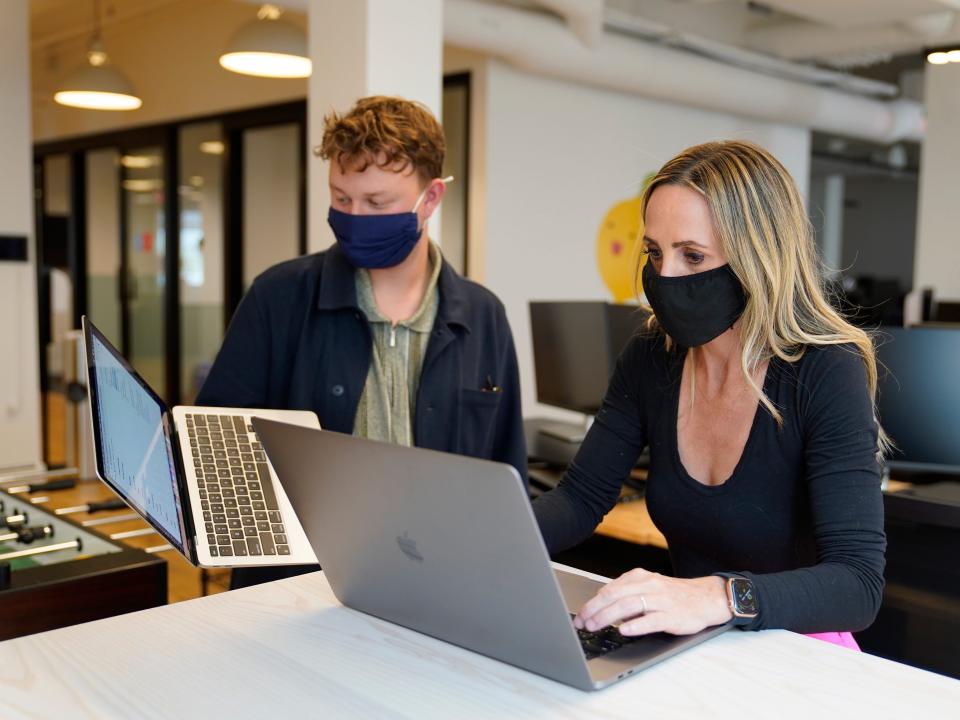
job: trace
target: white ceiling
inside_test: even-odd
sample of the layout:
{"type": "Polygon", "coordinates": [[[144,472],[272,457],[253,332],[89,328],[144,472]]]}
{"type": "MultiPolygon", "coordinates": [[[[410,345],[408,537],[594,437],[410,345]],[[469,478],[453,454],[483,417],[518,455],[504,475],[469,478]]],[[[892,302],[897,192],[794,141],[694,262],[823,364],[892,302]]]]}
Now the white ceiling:
{"type": "MultiPolygon", "coordinates": [[[[88,35],[93,32],[95,0],[30,0],[30,15],[31,37],[33,44],[49,44],[80,35],[88,35]]],[[[101,23],[103,27],[121,24],[127,19],[147,14],[161,7],[180,2],[185,0],[100,0],[101,23]]],[[[200,0],[206,2],[211,0],[200,0]]]]}
{"type": "MultiPolygon", "coordinates": [[[[902,54],[920,52],[925,48],[960,42],[960,0],[762,0],[752,3],[742,0],[604,0],[607,12],[625,13],[640,19],[736,47],[757,51],[787,60],[813,61],[845,67],[869,64],[902,54]]],[[[89,35],[92,31],[94,0],[30,0],[33,49],[51,46],[68,39],[89,35]]],[[[182,2],[185,16],[193,2],[234,4],[238,0],[101,0],[104,29],[121,28],[127,19],[151,13],[161,7],[182,2]]],[[[511,0],[528,7],[540,5],[536,0],[511,0]]],[[[302,6],[307,0],[287,0],[290,6],[302,6]]]]}

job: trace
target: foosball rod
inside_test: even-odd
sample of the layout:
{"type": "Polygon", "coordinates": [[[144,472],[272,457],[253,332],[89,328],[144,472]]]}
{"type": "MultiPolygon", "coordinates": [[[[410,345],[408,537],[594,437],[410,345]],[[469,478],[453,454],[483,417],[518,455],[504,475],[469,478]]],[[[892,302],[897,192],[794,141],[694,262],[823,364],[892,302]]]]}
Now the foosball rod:
{"type": "Polygon", "coordinates": [[[29,543],[39,539],[45,539],[53,536],[54,532],[53,526],[48,525],[29,528],[20,528],[15,532],[0,534],[0,542],[4,542],[15,541],[29,543]]]}
{"type": "Polygon", "coordinates": [[[109,535],[110,540],[118,540],[155,534],[159,534],[157,531],[150,527],[146,527],[144,528],[136,529],[127,531],[117,532],[109,535]]]}
{"type": "Polygon", "coordinates": [[[114,498],[106,501],[89,503],[61,508],[54,510],[55,515],[66,515],[85,512],[91,514],[103,511],[117,509],[126,509],[128,506],[124,501],[118,498],[114,498]]]}
{"type": "Polygon", "coordinates": [[[38,492],[46,492],[76,488],[76,479],[62,479],[41,483],[23,484],[9,487],[4,490],[9,494],[32,494],[38,492]]]}
{"type": "Polygon", "coordinates": [[[129,513],[110,517],[99,518],[86,520],[81,522],[81,527],[93,527],[123,522],[140,519],[140,515],[136,513],[129,513]]]}
{"type": "Polygon", "coordinates": [[[58,478],[76,478],[80,472],[75,468],[65,468],[57,470],[32,473],[23,474],[17,473],[12,473],[0,475],[0,485],[4,485],[12,483],[21,483],[26,480],[30,480],[34,479],[41,480],[52,480],[58,478]]]}
{"type": "Polygon", "coordinates": [[[4,561],[33,556],[74,549],[78,550],[82,550],[82,541],[77,537],[75,540],[34,548],[4,553],[0,553],[0,561],[4,561]]]}
{"type": "Polygon", "coordinates": [[[28,521],[28,514],[21,512],[15,510],[15,514],[5,517],[0,520],[0,526],[6,527],[8,529],[13,529],[25,525],[28,521]]]}

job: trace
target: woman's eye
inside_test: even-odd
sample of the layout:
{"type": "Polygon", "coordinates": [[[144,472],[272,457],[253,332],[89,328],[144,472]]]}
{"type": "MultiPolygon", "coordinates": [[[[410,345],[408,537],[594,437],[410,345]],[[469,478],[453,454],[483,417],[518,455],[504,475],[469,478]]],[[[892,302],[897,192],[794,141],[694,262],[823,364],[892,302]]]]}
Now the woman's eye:
{"type": "Polygon", "coordinates": [[[687,253],[686,255],[687,261],[693,264],[698,264],[702,262],[704,258],[703,254],[697,253],[687,253]]]}
{"type": "Polygon", "coordinates": [[[652,247],[648,247],[643,250],[644,253],[648,255],[655,260],[659,260],[661,255],[659,248],[652,247]]]}

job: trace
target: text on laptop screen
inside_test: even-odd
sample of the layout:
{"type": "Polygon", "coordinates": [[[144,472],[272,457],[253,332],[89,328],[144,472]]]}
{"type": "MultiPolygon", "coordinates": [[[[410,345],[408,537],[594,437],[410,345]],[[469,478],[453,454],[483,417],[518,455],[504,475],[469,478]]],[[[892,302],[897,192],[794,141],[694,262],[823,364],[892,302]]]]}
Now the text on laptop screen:
{"type": "Polygon", "coordinates": [[[95,335],[91,334],[93,346],[93,369],[97,391],[97,414],[102,445],[103,472],[126,501],[145,514],[166,531],[167,536],[182,548],[184,540],[181,529],[176,474],[162,419],[164,408],[148,393],[95,335]]]}

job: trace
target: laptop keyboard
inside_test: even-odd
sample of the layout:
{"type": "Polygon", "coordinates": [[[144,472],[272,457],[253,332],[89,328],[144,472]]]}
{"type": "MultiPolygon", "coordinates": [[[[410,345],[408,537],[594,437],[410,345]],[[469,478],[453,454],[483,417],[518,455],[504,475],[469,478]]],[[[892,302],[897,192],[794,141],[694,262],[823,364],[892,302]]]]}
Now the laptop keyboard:
{"type": "Polygon", "coordinates": [[[616,650],[634,641],[634,637],[623,636],[616,627],[609,626],[596,632],[579,629],[577,631],[586,660],[590,660],[616,650]]]}
{"type": "Polygon", "coordinates": [[[188,414],[185,418],[203,514],[205,535],[211,555],[237,557],[290,555],[290,550],[266,456],[253,428],[244,417],[237,415],[188,414]]]}

